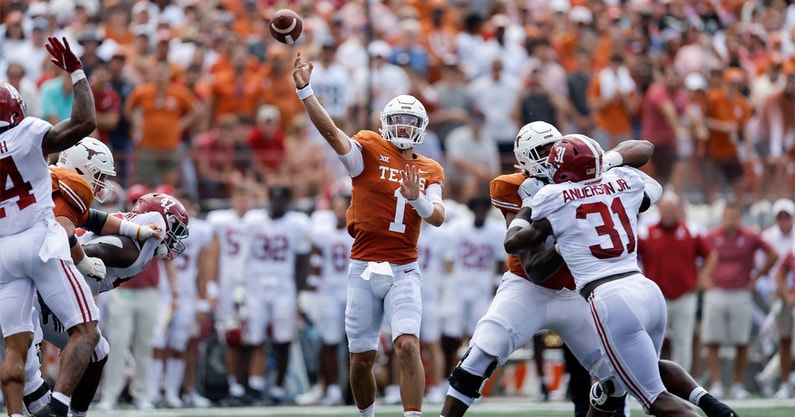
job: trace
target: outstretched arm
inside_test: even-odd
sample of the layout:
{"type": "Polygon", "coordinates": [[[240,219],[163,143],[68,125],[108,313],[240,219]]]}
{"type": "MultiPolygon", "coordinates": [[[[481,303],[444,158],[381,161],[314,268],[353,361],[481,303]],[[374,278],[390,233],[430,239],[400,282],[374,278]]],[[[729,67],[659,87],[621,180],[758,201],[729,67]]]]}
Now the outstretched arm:
{"type": "Polygon", "coordinates": [[[646,140],[625,140],[612,149],[604,154],[603,159],[606,170],[618,166],[627,165],[633,167],[638,168],[646,164],[650,159],[654,150],[654,145],[650,142],[646,140]]]}
{"type": "Polygon", "coordinates": [[[54,37],[50,37],[45,46],[52,57],[51,60],[56,66],[70,74],[73,81],[74,99],[70,118],[62,121],[53,126],[45,135],[42,142],[42,150],[44,156],[64,150],[74,145],[79,141],[93,132],[97,124],[95,105],[92,92],[83,70],[82,64],[79,59],[71,50],[68,42],[63,37],[63,43],[54,37]]]}
{"type": "Polygon", "coordinates": [[[297,93],[301,99],[312,123],[338,155],[347,155],[351,148],[350,138],[340,129],[336,125],[330,116],[314,95],[310,83],[310,78],[313,67],[312,62],[308,61],[306,61],[299,51],[294,62],[293,78],[296,85],[297,93]]]}

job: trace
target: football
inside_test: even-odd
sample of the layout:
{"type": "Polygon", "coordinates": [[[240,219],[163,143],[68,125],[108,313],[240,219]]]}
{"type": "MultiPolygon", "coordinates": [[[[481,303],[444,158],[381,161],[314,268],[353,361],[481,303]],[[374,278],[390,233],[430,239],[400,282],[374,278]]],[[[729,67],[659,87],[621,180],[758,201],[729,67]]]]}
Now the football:
{"type": "Polygon", "coordinates": [[[295,12],[289,9],[280,9],[275,12],[271,18],[269,26],[269,30],[274,39],[284,44],[291,45],[295,43],[301,35],[303,27],[303,22],[301,17],[295,12]]]}

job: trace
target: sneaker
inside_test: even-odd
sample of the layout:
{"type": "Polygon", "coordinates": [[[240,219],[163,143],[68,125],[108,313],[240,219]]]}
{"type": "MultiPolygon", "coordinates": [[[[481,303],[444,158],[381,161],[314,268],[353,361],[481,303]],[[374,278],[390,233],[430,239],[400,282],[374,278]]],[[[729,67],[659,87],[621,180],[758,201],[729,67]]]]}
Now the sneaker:
{"type": "Polygon", "coordinates": [[[400,392],[400,389],[398,385],[390,385],[385,388],[384,404],[389,405],[397,405],[402,404],[402,400],[400,392]]]}
{"type": "Polygon", "coordinates": [[[108,412],[112,411],[116,409],[116,405],[112,402],[108,401],[101,401],[93,408],[96,410],[102,412],[108,412]]]}
{"type": "Polygon", "coordinates": [[[791,388],[789,383],[782,383],[780,387],[773,396],[776,399],[789,399],[792,395],[791,388]]]}
{"type": "Polygon", "coordinates": [[[342,405],[343,401],[341,388],[337,385],[331,385],[326,388],[326,392],[322,399],[320,399],[319,404],[326,406],[331,406],[342,405]]]}
{"type": "Polygon", "coordinates": [[[749,398],[750,394],[743,385],[738,383],[733,385],[730,390],[730,395],[732,399],[736,399],[740,400],[749,398]]]}
{"type": "Polygon", "coordinates": [[[46,404],[41,407],[32,414],[32,417],[67,417],[68,411],[68,407],[63,406],[66,408],[60,410],[54,410],[55,407],[51,407],[51,404],[46,404]]]}
{"type": "Polygon", "coordinates": [[[764,397],[768,398],[773,396],[774,394],[773,388],[773,384],[769,381],[763,377],[761,373],[758,373],[755,377],[755,382],[756,382],[760,392],[764,397]]]}
{"type": "Polygon", "coordinates": [[[723,398],[724,396],[724,391],[723,387],[721,383],[713,383],[709,389],[709,393],[716,398],[723,398]]]}
{"type": "Polygon", "coordinates": [[[312,386],[310,390],[295,397],[296,404],[301,405],[317,405],[323,397],[323,390],[318,384],[312,386]]]}
{"type": "Polygon", "coordinates": [[[138,410],[145,411],[154,410],[155,408],[154,404],[150,401],[146,400],[134,400],[133,403],[133,407],[138,410]]]}
{"type": "Polygon", "coordinates": [[[198,408],[209,408],[212,404],[211,400],[202,396],[196,391],[192,391],[191,393],[184,394],[182,399],[184,404],[191,407],[198,408]]]}
{"type": "Polygon", "coordinates": [[[427,394],[425,397],[424,401],[430,404],[440,404],[444,403],[446,396],[446,392],[439,386],[434,386],[429,389],[427,394]]]}
{"type": "Polygon", "coordinates": [[[286,395],[284,388],[276,386],[272,386],[268,392],[268,398],[272,405],[279,405],[284,403],[286,395]]]}
{"type": "Polygon", "coordinates": [[[182,408],[184,405],[182,401],[178,396],[166,394],[164,398],[164,402],[166,407],[174,409],[182,408]]]}

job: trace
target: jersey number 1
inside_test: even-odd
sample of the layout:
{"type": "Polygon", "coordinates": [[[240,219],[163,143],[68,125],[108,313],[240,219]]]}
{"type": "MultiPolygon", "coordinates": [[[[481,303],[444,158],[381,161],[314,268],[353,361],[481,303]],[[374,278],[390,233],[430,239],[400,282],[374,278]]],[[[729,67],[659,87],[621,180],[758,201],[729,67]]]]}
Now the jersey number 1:
{"type": "MultiPolygon", "coordinates": [[[[35,195],[31,194],[32,188],[31,184],[23,179],[12,157],[8,156],[0,159],[0,202],[8,200],[14,197],[18,197],[17,205],[21,211],[36,202],[35,195]],[[10,180],[11,188],[5,188],[10,180]]],[[[0,207],[0,218],[4,218],[6,214],[5,208],[0,207]]]]}
{"type": "Polygon", "coordinates": [[[613,220],[613,214],[617,215],[624,230],[628,238],[628,242],[626,246],[626,251],[630,253],[634,252],[636,247],[636,241],[631,223],[621,200],[619,197],[615,197],[609,207],[603,202],[595,202],[583,204],[577,208],[576,214],[577,219],[586,219],[588,214],[599,214],[602,220],[602,224],[595,227],[596,231],[599,236],[609,235],[611,246],[607,248],[603,248],[600,244],[596,244],[589,247],[594,257],[601,259],[607,259],[619,257],[623,254],[625,249],[620,235],[613,220]]]}

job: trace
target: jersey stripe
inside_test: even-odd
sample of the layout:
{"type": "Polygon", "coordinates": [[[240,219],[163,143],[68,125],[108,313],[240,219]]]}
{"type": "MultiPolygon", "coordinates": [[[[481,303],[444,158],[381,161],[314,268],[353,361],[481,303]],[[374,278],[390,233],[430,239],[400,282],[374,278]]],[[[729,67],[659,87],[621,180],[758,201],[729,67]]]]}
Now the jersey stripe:
{"type": "Polygon", "coordinates": [[[86,212],[86,205],[84,201],[80,198],[78,194],[71,189],[65,182],[59,180],[59,185],[62,191],[64,191],[70,198],[76,206],[80,209],[82,213],[86,212]]]}
{"type": "Polygon", "coordinates": [[[492,198],[491,201],[492,205],[499,208],[511,209],[517,211],[521,208],[520,205],[513,203],[499,200],[492,198]]]}

